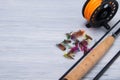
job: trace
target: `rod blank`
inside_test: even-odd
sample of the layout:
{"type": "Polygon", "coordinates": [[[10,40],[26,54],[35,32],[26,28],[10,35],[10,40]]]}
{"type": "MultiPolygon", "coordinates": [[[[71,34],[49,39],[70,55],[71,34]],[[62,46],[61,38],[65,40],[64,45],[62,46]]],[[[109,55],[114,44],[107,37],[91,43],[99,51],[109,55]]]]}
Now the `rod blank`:
{"type": "Polygon", "coordinates": [[[96,76],[93,80],[98,80],[105,72],[105,70],[106,72],[113,63],[120,55],[120,50],[107,64],[106,65],[96,76]]]}

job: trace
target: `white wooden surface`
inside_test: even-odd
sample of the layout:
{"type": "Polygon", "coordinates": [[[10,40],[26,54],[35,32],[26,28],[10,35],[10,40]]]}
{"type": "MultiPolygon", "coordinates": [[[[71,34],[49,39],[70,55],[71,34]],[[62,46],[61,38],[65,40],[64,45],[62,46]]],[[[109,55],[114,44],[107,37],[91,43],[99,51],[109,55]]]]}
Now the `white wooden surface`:
{"type": "MultiPolygon", "coordinates": [[[[102,35],[100,35],[105,33],[105,30],[101,29],[87,29],[85,26],[86,21],[82,16],[81,10],[82,10],[83,5],[85,2],[85,0],[0,0],[0,80],[58,80],[75,62],[79,59],[77,58],[74,60],[68,60],[62,57],[63,53],[63,52],[56,48],[55,44],[58,43],[64,39],[65,37],[64,35],[66,32],[75,31],[79,29],[84,29],[90,34],[93,36],[94,40],[93,42],[97,41],[102,35]]],[[[86,76],[85,76],[84,80],[92,80],[92,79],[100,70],[120,48],[120,44],[118,44],[120,41],[120,36],[116,41],[114,45],[107,54],[98,65],[96,65],[94,69],[86,76]]],[[[110,68],[104,75],[101,79],[102,80],[119,80],[120,78],[120,62],[119,64],[120,59],[120,57],[110,68]]],[[[120,9],[117,14],[112,20],[109,24],[112,26],[116,21],[120,19],[120,9]]]]}

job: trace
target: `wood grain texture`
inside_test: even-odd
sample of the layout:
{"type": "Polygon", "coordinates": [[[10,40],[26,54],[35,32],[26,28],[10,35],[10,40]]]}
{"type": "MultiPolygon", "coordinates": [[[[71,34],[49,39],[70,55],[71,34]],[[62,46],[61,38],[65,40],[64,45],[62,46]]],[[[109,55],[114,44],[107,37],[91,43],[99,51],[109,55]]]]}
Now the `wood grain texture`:
{"type": "MultiPolygon", "coordinates": [[[[0,0],[0,80],[58,80],[75,62],[81,57],[77,56],[76,56],[75,60],[68,60],[63,57],[63,52],[58,49],[55,45],[60,42],[65,38],[64,34],[67,32],[76,31],[79,29],[84,29],[88,33],[93,36],[94,41],[93,39],[92,45],[93,44],[104,34],[106,30],[100,28],[98,29],[92,29],[94,28],[89,29],[85,27],[86,20],[83,17],[81,11],[82,11],[82,7],[85,1],[86,0],[0,0]]],[[[110,50],[101,62],[95,66],[95,68],[86,76],[85,76],[84,80],[91,80],[110,59],[120,48],[119,44],[120,40],[120,36],[115,42],[114,46],[110,50]]],[[[120,59],[118,59],[109,70],[103,76],[101,80],[116,80],[120,79],[120,65],[119,63],[120,59]]],[[[112,20],[109,24],[112,26],[119,19],[120,13],[120,9],[117,14],[112,20]]],[[[83,54],[81,53],[77,53],[81,55],[83,54]]]]}

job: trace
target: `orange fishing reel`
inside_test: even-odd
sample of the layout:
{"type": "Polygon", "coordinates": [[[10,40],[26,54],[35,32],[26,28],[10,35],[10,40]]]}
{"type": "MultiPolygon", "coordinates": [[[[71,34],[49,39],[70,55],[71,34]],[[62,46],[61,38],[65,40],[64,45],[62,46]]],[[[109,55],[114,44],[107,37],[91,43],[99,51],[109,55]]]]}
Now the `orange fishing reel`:
{"type": "Polygon", "coordinates": [[[86,25],[88,28],[92,26],[93,27],[99,27],[103,26],[107,29],[110,29],[110,27],[107,23],[114,17],[118,9],[118,5],[119,6],[117,1],[115,0],[87,0],[85,4],[84,5],[82,12],[82,13],[84,17],[88,22],[86,25]]]}

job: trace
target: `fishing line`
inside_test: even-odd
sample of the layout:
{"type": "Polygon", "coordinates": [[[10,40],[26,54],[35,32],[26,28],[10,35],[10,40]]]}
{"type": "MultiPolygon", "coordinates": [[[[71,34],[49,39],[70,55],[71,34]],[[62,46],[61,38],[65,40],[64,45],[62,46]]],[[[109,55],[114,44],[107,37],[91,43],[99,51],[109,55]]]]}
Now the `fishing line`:
{"type": "Polygon", "coordinates": [[[82,13],[84,17],[88,22],[86,25],[88,27],[99,27],[103,26],[107,29],[110,29],[110,27],[107,23],[114,17],[118,9],[118,2],[115,0],[87,0],[85,4],[84,5],[82,12],[82,13]]]}

